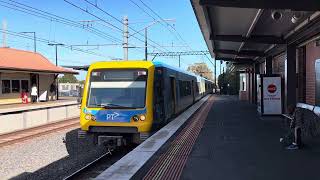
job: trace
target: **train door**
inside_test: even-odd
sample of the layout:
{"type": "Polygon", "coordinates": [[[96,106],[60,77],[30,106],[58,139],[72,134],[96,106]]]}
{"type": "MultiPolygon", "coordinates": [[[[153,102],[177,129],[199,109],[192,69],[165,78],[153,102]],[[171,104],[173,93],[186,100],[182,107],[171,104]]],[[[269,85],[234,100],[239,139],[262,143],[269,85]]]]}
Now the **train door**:
{"type": "Polygon", "coordinates": [[[195,89],[194,80],[192,80],[192,85],[191,83],[192,89],[193,104],[195,101],[195,89]]]}
{"type": "Polygon", "coordinates": [[[171,92],[170,93],[171,97],[170,102],[172,108],[173,106],[173,114],[176,114],[177,110],[176,112],[176,103],[177,105],[176,100],[177,100],[176,95],[176,88],[175,77],[170,77],[170,88],[171,92]]]}
{"type": "Polygon", "coordinates": [[[319,106],[320,106],[320,59],[316,60],[315,64],[316,80],[316,105],[319,106]]]}
{"type": "Polygon", "coordinates": [[[165,114],[164,101],[164,82],[163,73],[163,69],[157,68],[155,72],[154,83],[154,124],[156,128],[157,124],[160,124],[165,121],[165,114]]]}

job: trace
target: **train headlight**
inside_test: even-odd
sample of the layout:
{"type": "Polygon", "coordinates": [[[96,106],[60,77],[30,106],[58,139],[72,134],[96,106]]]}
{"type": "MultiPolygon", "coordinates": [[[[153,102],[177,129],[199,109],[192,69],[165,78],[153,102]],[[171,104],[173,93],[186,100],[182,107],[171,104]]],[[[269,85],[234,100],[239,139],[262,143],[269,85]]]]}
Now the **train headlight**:
{"type": "Polygon", "coordinates": [[[91,120],[91,114],[86,114],[85,117],[86,120],[91,120]]]}
{"type": "Polygon", "coordinates": [[[95,116],[90,114],[86,114],[85,117],[86,120],[89,120],[96,121],[96,117],[95,116]]]}
{"type": "Polygon", "coordinates": [[[136,115],[135,114],[132,118],[135,122],[139,121],[139,117],[136,115]]]}
{"type": "Polygon", "coordinates": [[[146,117],[145,115],[140,115],[140,118],[138,118],[142,121],[143,121],[147,118],[146,117]]]}

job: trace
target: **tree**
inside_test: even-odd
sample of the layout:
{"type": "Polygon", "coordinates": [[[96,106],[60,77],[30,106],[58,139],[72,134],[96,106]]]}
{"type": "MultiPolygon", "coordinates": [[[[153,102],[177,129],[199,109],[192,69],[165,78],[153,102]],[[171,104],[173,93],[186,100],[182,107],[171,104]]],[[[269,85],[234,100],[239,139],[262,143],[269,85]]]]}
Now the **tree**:
{"type": "Polygon", "coordinates": [[[60,78],[59,79],[59,83],[78,83],[79,82],[76,77],[72,74],[63,74],[65,75],[60,78]]]}
{"type": "Polygon", "coordinates": [[[227,72],[220,75],[219,74],[218,80],[218,84],[220,88],[220,90],[222,94],[226,94],[235,95],[239,93],[239,74],[234,72],[231,72],[227,71],[227,72]]]}
{"type": "Polygon", "coordinates": [[[210,80],[214,81],[212,70],[211,72],[210,70],[206,63],[194,63],[194,64],[189,66],[187,70],[187,71],[192,72],[196,74],[206,78],[210,80]]]}

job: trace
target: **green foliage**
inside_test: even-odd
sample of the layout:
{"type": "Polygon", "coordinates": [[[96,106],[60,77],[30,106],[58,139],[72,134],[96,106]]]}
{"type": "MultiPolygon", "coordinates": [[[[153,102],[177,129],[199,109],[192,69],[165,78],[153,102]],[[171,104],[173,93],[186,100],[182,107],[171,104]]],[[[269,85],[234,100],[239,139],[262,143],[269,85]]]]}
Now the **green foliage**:
{"type": "Polygon", "coordinates": [[[59,79],[59,83],[78,83],[79,82],[76,77],[72,74],[66,74],[60,78],[59,79]]]}
{"type": "Polygon", "coordinates": [[[192,72],[196,74],[206,78],[210,80],[214,80],[212,71],[209,68],[206,63],[194,63],[194,64],[189,66],[187,70],[187,71],[192,72]]]}
{"type": "Polygon", "coordinates": [[[222,94],[226,94],[235,95],[239,93],[239,74],[237,73],[231,72],[227,72],[220,75],[219,74],[218,80],[218,84],[220,88],[220,90],[222,94]],[[229,83],[229,87],[228,85],[229,83]]]}

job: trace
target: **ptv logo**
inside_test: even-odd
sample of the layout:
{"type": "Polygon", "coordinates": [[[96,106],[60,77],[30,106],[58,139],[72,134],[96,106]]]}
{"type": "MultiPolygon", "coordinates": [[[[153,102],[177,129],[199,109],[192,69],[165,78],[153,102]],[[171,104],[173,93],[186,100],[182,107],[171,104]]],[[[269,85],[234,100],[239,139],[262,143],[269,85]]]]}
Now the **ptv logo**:
{"type": "Polygon", "coordinates": [[[277,89],[276,85],[272,84],[268,85],[267,89],[269,93],[273,94],[274,93],[278,90],[277,89]]]}
{"type": "Polygon", "coordinates": [[[108,120],[114,120],[117,116],[118,118],[119,114],[115,112],[114,113],[108,114],[106,114],[107,121],[108,120]]]}

